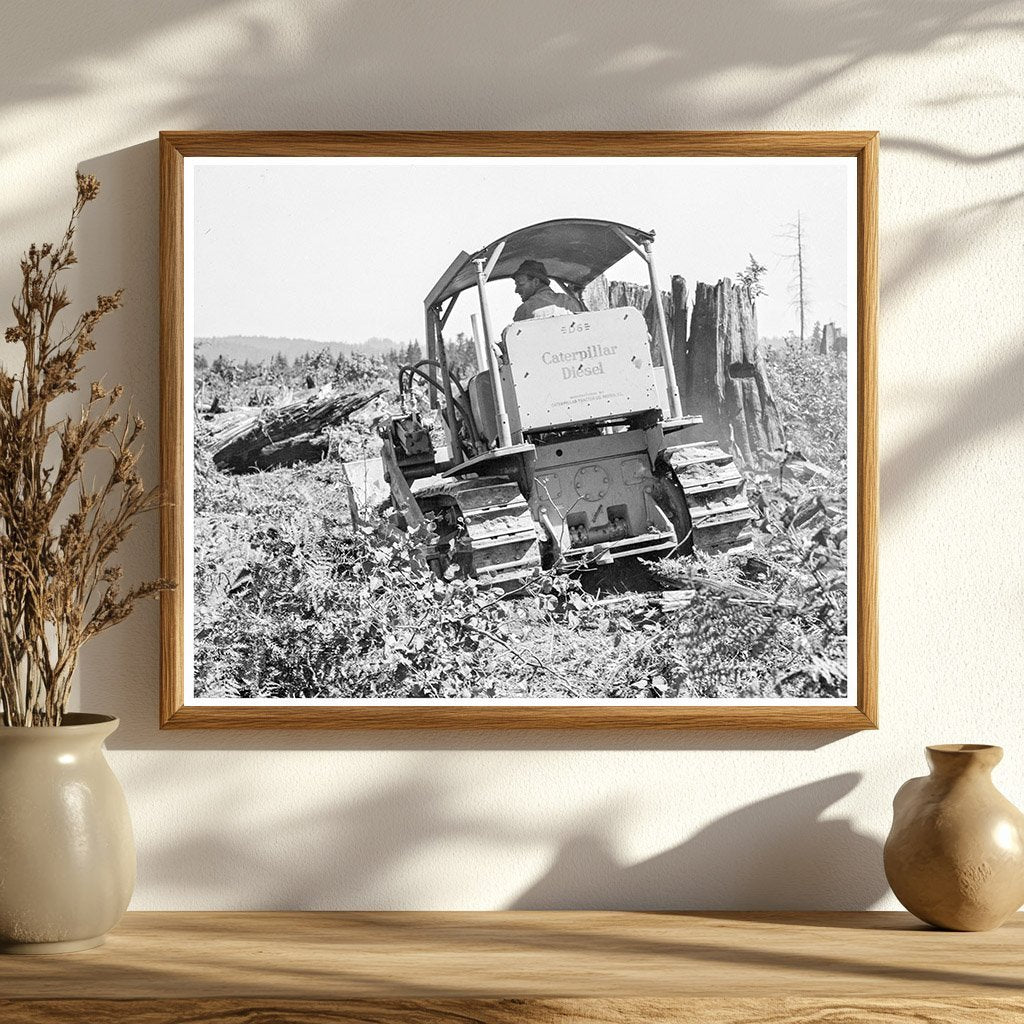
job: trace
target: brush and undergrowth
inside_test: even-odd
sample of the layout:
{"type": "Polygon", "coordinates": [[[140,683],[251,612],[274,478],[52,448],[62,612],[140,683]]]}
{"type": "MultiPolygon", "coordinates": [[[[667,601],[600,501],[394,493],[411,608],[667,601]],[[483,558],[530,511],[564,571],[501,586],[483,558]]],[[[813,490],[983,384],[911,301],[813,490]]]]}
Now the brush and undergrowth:
{"type": "MultiPolygon", "coordinates": [[[[787,429],[787,451],[747,476],[747,491],[757,516],[752,548],[742,554],[665,560],[568,576],[545,571],[504,597],[452,572],[438,580],[417,552],[424,538],[401,533],[385,518],[352,527],[339,461],[375,454],[377,441],[368,421],[338,427],[327,460],[241,476],[222,474],[213,465],[199,425],[195,456],[195,695],[222,698],[754,698],[831,698],[845,695],[847,686],[846,357],[822,356],[794,344],[769,356],[770,379],[787,429]]],[[[389,384],[394,370],[381,359],[350,366],[318,365],[313,376],[389,384]]],[[[227,381],[220,368],[197,374],[197,389],[221,392],[226,407],[252,390],[242,373],[227,381]]],[[[275,368],[281,387],[287,386],[288,368],[275,368]]]]}

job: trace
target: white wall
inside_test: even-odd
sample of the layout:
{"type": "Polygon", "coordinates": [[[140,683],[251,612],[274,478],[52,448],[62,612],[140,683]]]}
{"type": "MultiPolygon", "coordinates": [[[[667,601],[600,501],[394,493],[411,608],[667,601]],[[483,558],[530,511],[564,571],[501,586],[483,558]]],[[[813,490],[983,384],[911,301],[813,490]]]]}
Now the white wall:
{"type": "MultiPolygon", "coordinates": [[[[157,722],[158,624],[155,604],[92,645],[83,660],[81,706],[121,716],[109,755],[130,796],[140,851],[135,908],[436,908],[569,907],[842,908],[894,907],[879,864],[893,793],[902,779],[921,773],[926,742],[996,742],[1008,750],[997,780],[1007,796],[1024,806],[1024,577],[1022,573],[1024,314],[1020,281],[1023,195],[1019,3],[976,0],[844,3],[789,0],[642,3],[521,0],[513,3],[277,0],[97,0],[87,5],[7,0],[0,51],[0,295],[13,294],[20,250],[59,234],[71,201],[75,165],[100,176],[105,190],[82,224],[80,299],[126,285],[127,308],[105,322],[93,367],[126,384],[154,429],[158,420],[157,133],[160,129],[656,129],[877,129],[881,131],[881,730],[864,734],[554,734],[160,733],[157,722]]],[[[158,572],[156,522],[131,541],[128,567],[143,576],[158,572]]],[[[144,469],[156,480],[155,429],[144,469]]]]}

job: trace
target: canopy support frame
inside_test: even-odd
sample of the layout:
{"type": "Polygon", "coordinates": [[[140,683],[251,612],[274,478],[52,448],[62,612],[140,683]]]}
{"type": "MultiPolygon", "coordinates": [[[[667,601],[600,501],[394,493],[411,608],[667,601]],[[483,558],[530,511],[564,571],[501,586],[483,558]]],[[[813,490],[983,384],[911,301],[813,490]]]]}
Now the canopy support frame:
{"type": "Polygon", "coordinates": [[[682,415],[682,404],[672,358],[664,309],[652,249],[653,242],[645,241],[643,255],[648,266],[652,297],[652,302],[655,312],[665,375],[670,419],[679,419],[682,415]]]}
{"type": "Polygon", "coordinates": [[[503,391],[498,356],[498,350],[495,344],[486,287],[488,276],[497,258],[493,256],[489,262],[482,257],[474,259],[477,270],[477,281],[485,348],[488,356],[488,365],[491,375],[491,383],[498,423],[500,448],[508,448],[512,445],[510,424],[503,391]]]}

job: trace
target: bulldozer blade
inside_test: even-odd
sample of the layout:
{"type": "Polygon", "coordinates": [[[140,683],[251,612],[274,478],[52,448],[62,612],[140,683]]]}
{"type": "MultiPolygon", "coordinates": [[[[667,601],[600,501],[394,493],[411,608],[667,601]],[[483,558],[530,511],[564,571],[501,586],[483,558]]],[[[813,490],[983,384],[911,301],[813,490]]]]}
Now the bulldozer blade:
{"type": "Polygon", "coordinates": [[[383,465],[380,457],[344,462],[341,467],[342,479],[347,494],[350,513],[354,526],[367,519],[367,513],[372,511],[388,500],[391,494],[390,487],[384,478],[383,465]]]}

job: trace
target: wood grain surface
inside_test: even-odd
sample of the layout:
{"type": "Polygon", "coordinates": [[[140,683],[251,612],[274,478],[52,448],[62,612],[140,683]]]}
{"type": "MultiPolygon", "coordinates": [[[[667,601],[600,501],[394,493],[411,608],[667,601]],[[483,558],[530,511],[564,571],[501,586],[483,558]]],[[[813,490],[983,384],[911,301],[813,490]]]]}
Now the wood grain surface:
{"type": "Polygon", "coordinates": [[[877,131],[682,131],[629,132],[625,131],[469,131],[463,132],[429,131],[347,132],[315,131],[163,131],[159,138],[184,157],[205,156],[544,156],[860,156],[866,147],[877,144],[877,131]]]}
{"type": "Polygon", "coordinates": [[[159,150],[161,191],[160,208],[160,297],[161,363],[160,385],[161,403],[160,429],[161,495],[161,574],[178,585],[161,593],[161,675],[160,714],[162,723],[184,704],[184,593],[181,585],[184,575],[184,420],[183,363],[184,349],[183,184],[184,166],[182,154],[162,139],[159,150]]]}
{"type": "Polygon", "coordinates": [[[186,157],[221,156],[820,156],[857,158],[858,175],[857,295],[858,299],[858,603],[857,706],[783,706],[751,703],[734,706],[607,705],[374,707],[371,702],[353,707],[208,705],[184,706],[184,597],[182,588],[161,593],[161,728],[494,729],[824,729],[848,731],[877,728],[877,566],[878,464],[876,433],[876,348],[878,294],[877,131],[821,132],[283,132],[213,131],[160,133],[161,314],[161,463],[165,502],[161,521],[163,575],[180,583],[183,577],[184,398],[182,370],[184,351],[183,183],[186,157]]]}
{"type": "Polygon", "coordinates": [[[139,913],[129,914],[101,948],[62,956],[0,956],[0,1020],[11,1021],[245,1022],[396,1021],[423,1024],[442,1021],[713,1022],[794,1021],[1024,1021],[1024,914],[993,933],[954,933],[931,930],[906,913],[782,914],[563,912],[457,913],[139,913]]]}
{"type": "Polygon", "coordinates": [[[68,956],[0,957],[0,992],[4,997],[143,998],[363,999],[798,998],[829,996],[856,998],[1024,995],[1024,914],[992,933],[956,933],[933,930],[906,913],[774,914],[579,912],[441,913],[174,913],[131,912],[102,947],[68,956]]]}
{"type": "Polygon", "coordinates": [[[250,1002],[216,999],[198,1003],[193,1000],[83,1000],[73,1004],[48,1000],[31,1002],[0,999],[0,1016],[11,1024],[328,1024],[342,1021],[351,1024],[590,1024],[896,1024],[909,1021],[919,1024],[1020,1024],[1024,1017],[1019,999],[991,998],[907,1001],[886,999],[827,1002],[820,1000],[782,998],[770,1000],[720,998],[691,1000],[665,999],[598,1000],[419,1000],[385,1001],[259,1000],[250,1002]]]}

